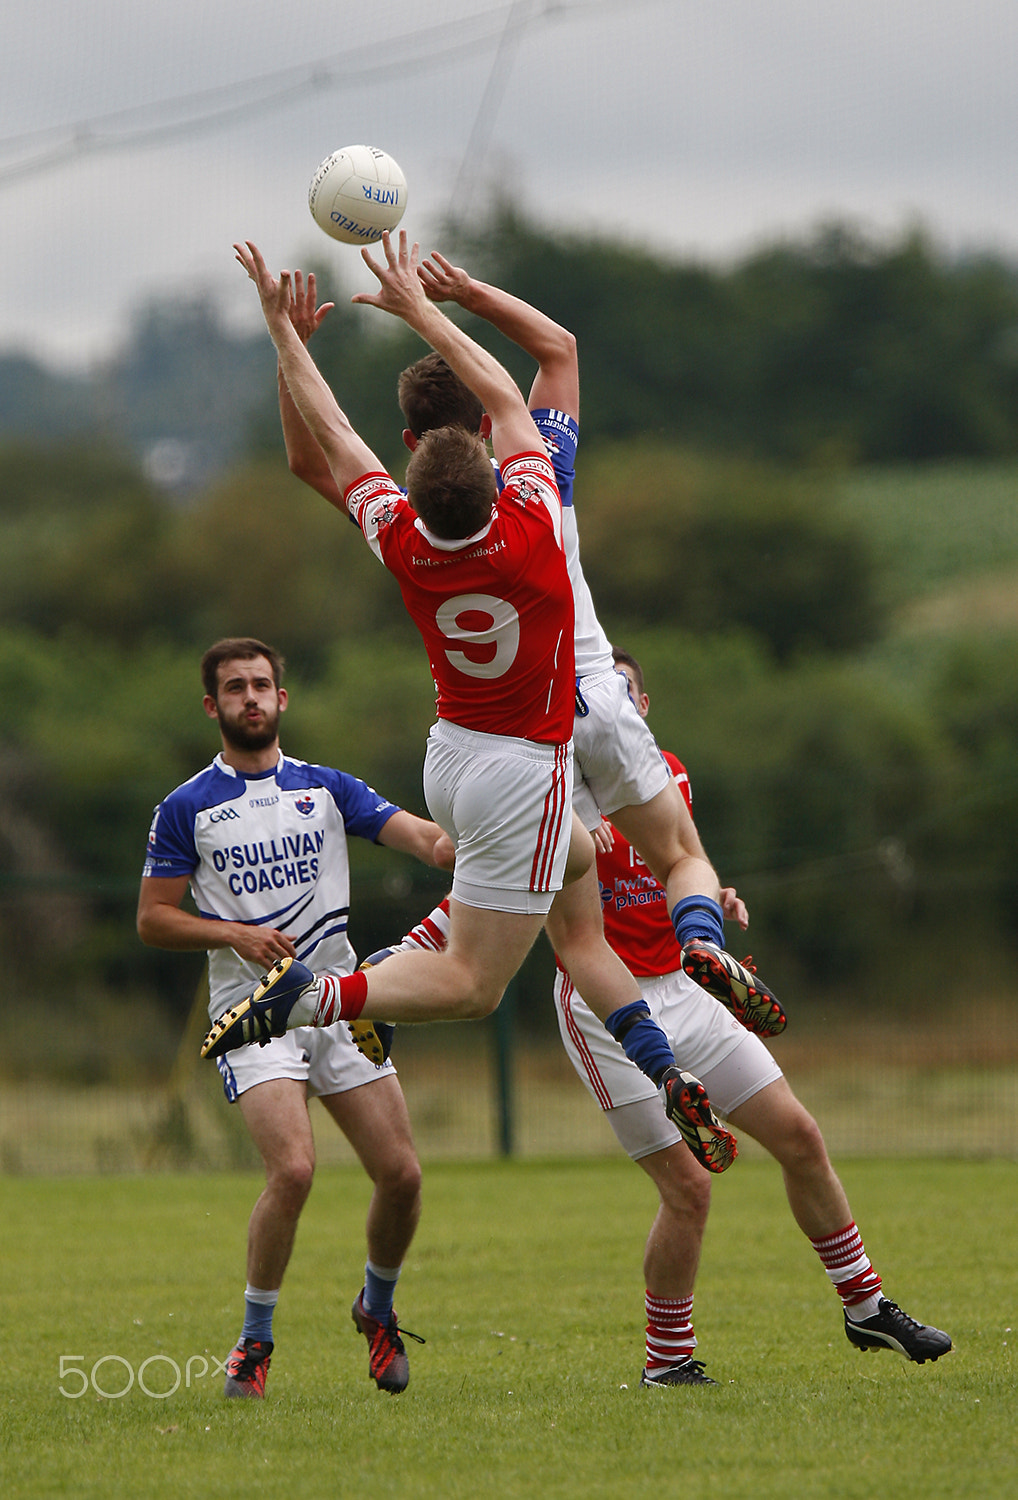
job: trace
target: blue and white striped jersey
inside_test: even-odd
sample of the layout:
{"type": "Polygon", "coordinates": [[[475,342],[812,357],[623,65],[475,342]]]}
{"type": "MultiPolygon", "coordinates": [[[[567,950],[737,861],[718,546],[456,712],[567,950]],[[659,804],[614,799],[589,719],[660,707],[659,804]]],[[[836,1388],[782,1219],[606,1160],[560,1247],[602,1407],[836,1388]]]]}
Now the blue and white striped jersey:
{"type": "MultiPolygon", "coordinates": [[[[299,959],[317,972],[352,973],[358,961],[346,934],[349,909],[349,867],[346,835],[353,834],[373,841],[398,808],[360,780],[333,768],[301,762],[281,754],[276,768],[253,776],[237,772],[218,755],[208,767],[170,793],[156,809],[149,834],[144,877],[189,876],[194,901],[202,917],[272,926],[293,937],[299,959]]],[[[263,971],[229,947],[209,951],[210,1014],[213,1018],[252,989],[263,971]]]]}

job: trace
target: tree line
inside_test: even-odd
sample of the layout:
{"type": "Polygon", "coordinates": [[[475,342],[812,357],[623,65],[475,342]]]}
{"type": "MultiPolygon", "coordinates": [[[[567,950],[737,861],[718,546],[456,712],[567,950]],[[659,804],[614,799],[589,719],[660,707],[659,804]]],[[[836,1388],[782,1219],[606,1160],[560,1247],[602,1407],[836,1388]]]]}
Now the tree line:
{"type": "MultiPolygon", "coordinates": [[[[1018,267],[991,252],[952,258],[919,228],[882,241],[846,223],[833,223],[798,241],[765,245],[729,266],[672,259],[586,237],[557,234],[502,207],[479,232],[450,225],[439,248],[548,312],[578,335],[581,360],[585,444],[647,437],[703,451],[796,464],[910,463],[951,457],[1000,458],[1018,454],[1018,267]]],[[[268,451],[276,444],[272,351],[264,334],[242,334],[225,325],[212,297],[192,301],[154,302],[138,310],[123,348],[88,375],[60,375],[19,354],[0,355],[0,438],[105,440],[140,457],[166,489],[198,494],[254,445],[268,451]]],[[[353,253],[316,266],[323,296],[337,303],[315,340],[316,357],[374,450],[390,465],[400,461],[394,379],[419,349],[411,335],[348,298],[369,276],[353,253]]],[[[527,360],[485,325],[469,326],[525,382],[532,377],[527,360]]]]}
{"type": "MultiPolygon", "coordinates": [[[[731,267],[669,263],[626,248],[552,234],[503,211],[483,236],[449,233],[449,253],[567,324],[579,337],[583,410],[577,489],[586,572],[610,635],[645,663],[657,738],[689,764],[700,830],[723,878],[738,884],[753,909],[752,945],[770,982],[798,1005],[921,1008],[972,986],[1000,991],[1018,939],[1018,659],[1007,631],[906,643],[895,635],[896,562],[838,502],[838,477],[854,464],[1008,457],[1018,452],[1018,286],[1013,268],[991,255],[951,261],[918,232],[881,246],[842,225],[757,252],[731,267]],[[965,962],[945,968],[945,933],[965,933],[965,962]]],[[[395,587],[345,520],[289,476],[280,447],[272,347],[221,328],[214,307],[165,307],[143,314],[128,349],[97,380],[44,378],[23,361],[0,361],[0,755],[0,935],[9,972],[23,995],[77,1006],[148,1002],[174,1017],[191,1001],[184,958],[143,949],[133,933],[134,895],[154,803],[211,758],[218,741],[200,706],[199,654],[218,635],[254,633],[285,651],[293,696],[283,739],[290,754],[339,764],[420,813],[422,748],[434,705],[426,664],[395,587]],[[159,441],[198,445],[200,485],[168,497],[144,459],[159,441]]],[[[364,436],[396,474],[403,462],[395,376],[420,350],[410,334],[363,308],[320,266],[321,295],[338,304],[315,338],[316,358],[364,436]]],[[[443,893],[437,877],[355,844],[352,936],[363,953],[388,943],[443,893]]],[[[528,387],[533,367],[488,326],[468,324],[528,387]]],[[[535,1019],[549,1016],[545,973],[520,998],[535,1019]]]]}
{"type": "MultiPolygon", "coordinates": [[[[731,266],[668,260],[587,237],[556,235],[502,208],[480,236],[451,227],[448,250],[472,270],[533,303],[576,334],[579,346],[585,442],[650,437],[696,449],[799,464],[918,462],[950,457],[1000,457],[1018,454],[1018,268],[989,253],[952,260],[919,228],[885,244],[846,224],[831,224],[803,241],[764,246],[731,266]]],[[[348,403],[353,419],[382,457],[391,458],[394,377],[416,351],[412,336],[385,326],[372,311],[348,306],[349,291],[321,266],[319,283],[338,306],[316,336],[316,359],[348,403]]],[[[522,383],[533,376],[527,359],[487,326],[468,319],[469,332],[495,351],[522,383]]]]}
{"type": "MultiPolygon", "coordinates": [[[[1009,634],[939,638],[929,651],[895,643],[886,609],[888,561],[838,504],[829,472],[693,453],[655,438],[596,445],[582,456],[577,491],[586,570],[611,637],[643,660],[652,699],[651,727],[690,766],[698,824],[723,879],[737,884],[753,909],[752,947],[774,986],[803,1005],[928,1006],[969,985],[999,989],[1018,940],[1018,660],[1009,634]],[[965,964],[945,972],[945,932],[965,934],[965,964]]],[[[283,726],[289,753],[342,766],[422,814],[421,761],[434,698],[426,663],[394,585],[344,518],[288,475],[282,455],[256,455],[189,506],[168,505],[122,452],[70,447],[0,446],[0,689],[4,703],[0,797],[0,931],[9,971],[24,995],[125,999],[141,996],[177,1015],[192,997],[186,960],[141,948],[133,931],[134,900],[151,810],[163,794],[209,761],[219,742],[201,707],[197,665],[202,649],[221,634],[251,633],[277,644],[288,657],[292,705],[283,726]]],[[[363,953],[390,942],[444,891],[439,877],[354,843],[353,938],[363,953]]],[[[550,1015],[543,976],[520,998],[536,1018],[550,1015]]]]}

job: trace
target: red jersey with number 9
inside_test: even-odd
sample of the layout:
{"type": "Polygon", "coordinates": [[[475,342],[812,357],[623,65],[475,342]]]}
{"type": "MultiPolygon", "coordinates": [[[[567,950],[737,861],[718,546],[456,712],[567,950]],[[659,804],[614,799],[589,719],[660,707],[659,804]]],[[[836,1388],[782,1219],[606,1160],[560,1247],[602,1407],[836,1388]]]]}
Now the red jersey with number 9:
{"type": "Polygon", "coordinates": [[[377,556],[398,581],[405,604],[425,643],[435,683],[438,716],[471,730],[561,745],[571,740],[575,703],[573,598],[563,549],[561,505],[551,465],[542,453],[515,456],[500,467],[504,484],[487,527],[469,538],[451,542],[430,535],[400,489],[387,474],[368,474],[351,485],[344,497],[346,506],[377,556]]]}

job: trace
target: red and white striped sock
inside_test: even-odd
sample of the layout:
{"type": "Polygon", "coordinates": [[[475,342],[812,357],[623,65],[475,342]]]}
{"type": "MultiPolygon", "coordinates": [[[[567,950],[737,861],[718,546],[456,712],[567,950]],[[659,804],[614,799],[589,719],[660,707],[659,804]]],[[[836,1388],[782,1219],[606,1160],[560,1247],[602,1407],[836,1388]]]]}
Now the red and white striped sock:
{"type": "Polygon", "coordinates": [[[881,1278],[871,1265],[857,1227],[854,1221],[832,1235],[810,1239],[830,1279],[841,1297],[844,1306],[855,1320],[861,1320],[877,1314],[882,1286],[881,1278]]]}
{"type": "Polygon", "coordinates": [[[655,1375],[691,1357],[696,1345],[691,1319],[693,1295],[674,1300],[655,1298],[648,1290],[645,1294],[646,1326],[646,1367],[649,1375],[655,1375]]]}
{"type": "Polygon", "coordinates": [[[449,901],[448,896],[425,918],[406,934],[400,945],[400,949],[408,951],[421,948],[437,952],[443,950],[447,944],[450,930],[449,901]]]}
{"type": "Polygon", "coordinates": [[[345,976],[318,975],[319,996],[313,1018],[308,1024],[318,1027],[328,1026],[340,1020],[354,1020],[360,1015],[367,1000],[368,982],[366,972],[358,971],[353,974],[345,976]]]}

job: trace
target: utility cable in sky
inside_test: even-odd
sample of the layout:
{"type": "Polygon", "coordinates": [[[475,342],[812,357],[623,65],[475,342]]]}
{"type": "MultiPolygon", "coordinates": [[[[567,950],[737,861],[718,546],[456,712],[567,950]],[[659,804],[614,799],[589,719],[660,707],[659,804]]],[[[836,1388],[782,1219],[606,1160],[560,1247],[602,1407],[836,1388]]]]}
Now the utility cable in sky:
{"type": "MultiPolygon", "coordinates": [[[[499,74],[511,64],[506,52],[532,26],[585,17],[614,8],[614,0],[515,0],[466,16],[406,33],[394,38],[378,39],[308,63],[209,89],[0,139],[0,188],[87,156],[157,146],[176,140],[204,136],[250,117],[298,103],[312,92],[334,91],[342,87],[361,86],[436,68],[495,48],[499,74]]],[[[485,150],[479,113],[468,144],[461,173],[485,150]]],[[[501,92],[493,70],[481,104],[497,113],[501,92]]]]}

